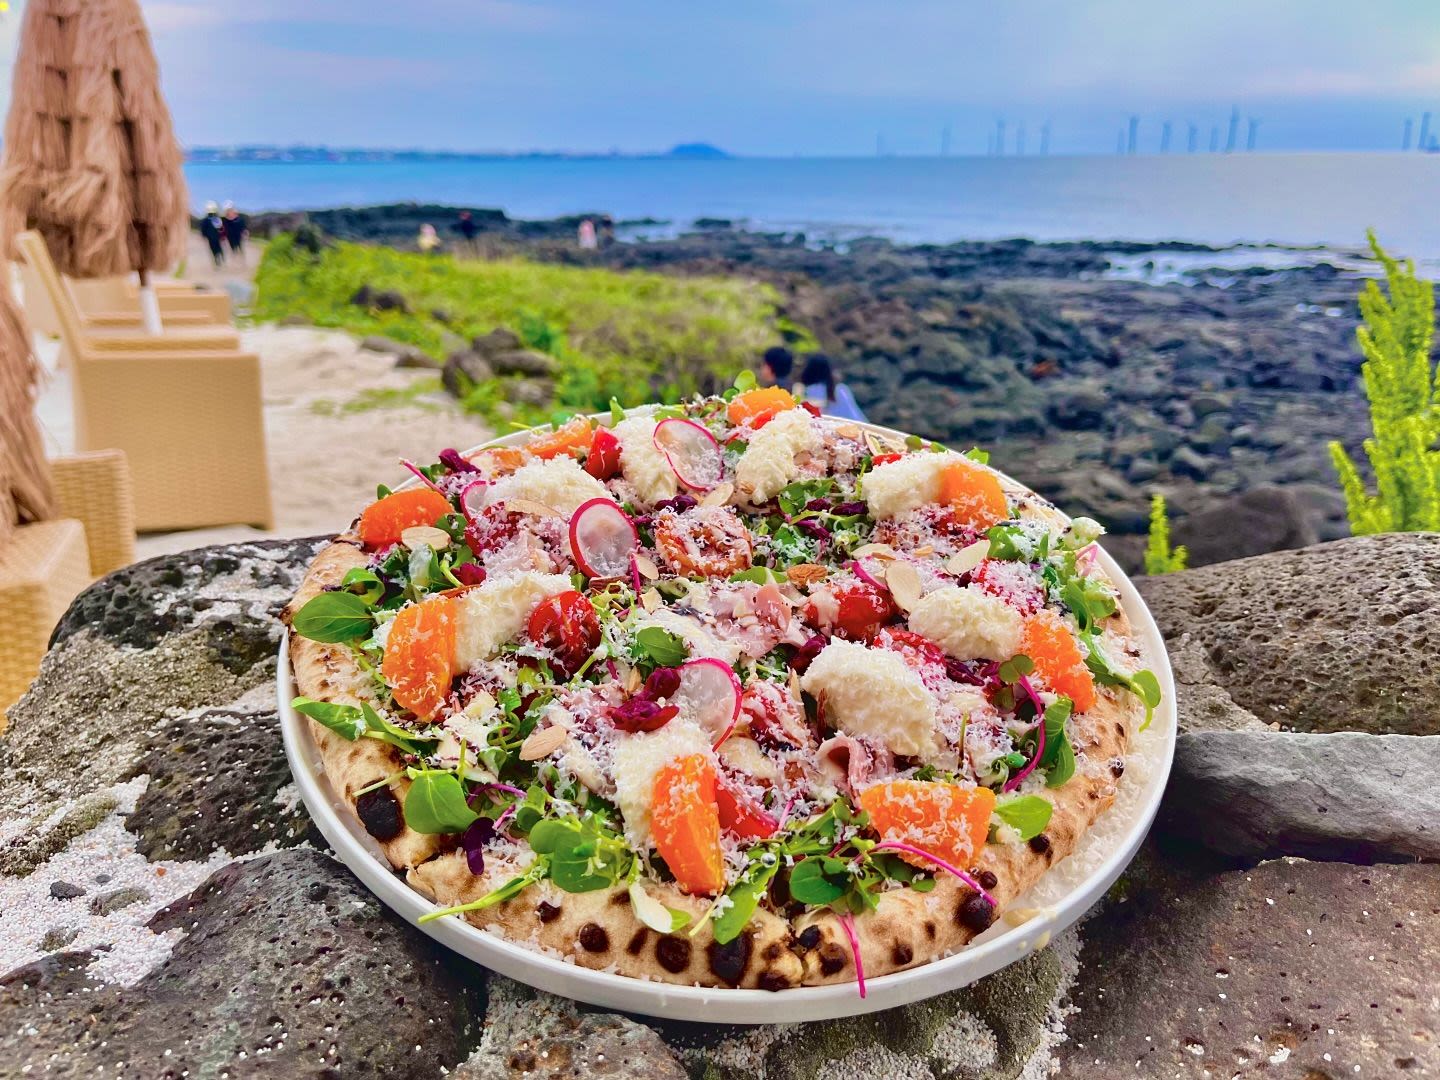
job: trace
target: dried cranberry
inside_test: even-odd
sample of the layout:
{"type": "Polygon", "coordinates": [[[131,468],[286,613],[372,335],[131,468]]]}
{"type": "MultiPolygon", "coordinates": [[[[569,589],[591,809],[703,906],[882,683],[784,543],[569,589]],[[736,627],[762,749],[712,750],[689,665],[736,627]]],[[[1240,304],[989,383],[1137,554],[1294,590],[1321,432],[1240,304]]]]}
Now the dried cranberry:
{"type": "Polygon", "coordinates": [[[452,570],[455,577],[465,586],[479,585],[486,580],[487,573],[484,567],[475,562],[456,565],[452,570]]]}
{"type": "Polygon", "coordinates": [[[864,502],[844,502],[833,507],[831,512],[840,516],[863,515],[868,512],[868,505],[864,502]]]}
{"type": "Polygon", "coordinates": [[[810,664],[829,643],[823,635],[817,635],[810,636],[795,652],[789,662],[791,667],[797,672],[803,674],[808,668],[810,664]]]}
{"type": "Polygon", "coordinates": [[[795,524],[797,528],[817,539],[824,540],[830,538],[830,530],[814,519],[802,519],[795,524]]]}
{"type": "Polygon", "coordinates": [[[466,854],[467,864],[471,873],[478,876],[484,873],[484,859],[483,848],[495,835],[494,823],[489,818],[479,818],[468,827],[461,837],[461,845],[466,854]]]}
{"type": "Polygon", "coordinates": [[[473,473],[481,471],[476,466],[467,460],[455,448],[447,448],[440,451],[439,460],[447,469],[454,473],[473,473]]]}
{"type": "Polygon", "coordinates": [[[657,512],[668,509],[680,513],[698,506],[697,500],[687,494],[681,493],[671,499],[663,500],[657,503],[653,509],[657,512]]]}
{"type": "Polygon", "coordinates": [[[677,692],[680,686],[680,674],[677,668],[662,668],[655,669],[647,679],[641,694],[646,698],[653,701],[670,698],[677,692]]]}
{"type": "Polygon", "coordinates": [[[636,696],[613,709],[610,715],[612,722],[616,728],[630,733],[654,731],[662,727],[679,712],[678,707],[672,705],[661,707],[654,701],[642,696],[636,696]]]}
{"type": "Polygon", "coordinates": [[[829,500],[824,498],[815,498],[808,501],[805,505],[806,511],[824,511],[829,509],[830,505],[829,500]]]}

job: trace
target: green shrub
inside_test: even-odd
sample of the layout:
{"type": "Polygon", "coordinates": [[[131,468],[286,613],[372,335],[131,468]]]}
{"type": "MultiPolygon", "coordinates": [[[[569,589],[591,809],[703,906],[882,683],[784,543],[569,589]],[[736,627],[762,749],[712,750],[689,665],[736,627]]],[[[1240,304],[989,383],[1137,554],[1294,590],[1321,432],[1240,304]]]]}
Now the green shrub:
{"type": "Polygon", "coordinates": [[[1352,532],[1358,535],[1392,531],[1440,531],[1440,452],[1436,445],[1440,430],[1440,390],[1430,356],[1435,324],[1434,285],[1417,277],[1412,261],[1401,264],[1381,248],[1372,230],[1368,235],[1371,250],[1384,267],[1388,298],[1375,281],[1368,282],[1358,298],[1364,323],[1356,333],[1364,359],[1361,370],[1369,406],[1373,436],[1363,443],[1378,490],[1371,495],[1354,462],[1338,441],[1330,443],[1330,452],[1344,492],[1352,532]]]}
{"type": "MultiPolygon", "coordinates": [[[[559,359],[554,409],[517,408],[521,420],[549,419],[552,411],[603,410],[613,396],[627,406],[657,399],[672,401],[698,391],[712,392],[725,386],[762,351],[782,338],[775,291],[766,284],[738,279],[669,276],[539,263],[518,259],[464,260],[347,243],[308,244],[284,235],[269,243],[257,274],[256,320],[276,320],[298,314],[316,325],[344,329],[358,335],[378,334],[413,345],[441,360],[455,334],[467,340],[501,326],[514,330],[527,346],[559,359]],[[395,291],[406,299],[406,311],[383,311],[349,302],[365,284],[375,291],[395,291]]],[[[504,379],[474,387],[466,407],[490,414],[506,397],[504,379]]]]}
{"type": "Polygon", "coordinates": [[[1156,492],[1152,497],[1147,544],[1144,560],[1146,575],[1156,575],[1185,570],[1188,559],[1188,550],[1183,546],[1171,548],[1170,529],[1164,497],[1156,492]]]}

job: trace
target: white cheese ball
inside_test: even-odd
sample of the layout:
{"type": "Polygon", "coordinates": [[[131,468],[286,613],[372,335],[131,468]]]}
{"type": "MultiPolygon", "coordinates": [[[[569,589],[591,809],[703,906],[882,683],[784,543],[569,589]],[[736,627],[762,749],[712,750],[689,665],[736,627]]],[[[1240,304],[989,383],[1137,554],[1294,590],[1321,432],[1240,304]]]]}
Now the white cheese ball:
{"type": "Polygon", "coordinates": [[[751,503],[760,504],[772,499],[797,476],[796,456],[803,452],[816,452],[822,445],[821,433],[813,417],[804,408],[796,408],[779,413],[752,436],[736,467],[735,486],[739,493],[751,503]]]}
{"type": "Polygon", "coordinates": [[[611,430],[621,444],[620,466],[623,477],[630,484],[641,501],[651,504],[675,497],[678,491],[678,481],[666,457],[654,444],[655,419],[647,416],[629,417],[611,430]]]}
{"type": "Polygon", "coordinates": [[[953,453],[918,452],[908,454],[895,461],[880,465],[865,475],[861,483],[862,493],[872,517],[878,520],[892,518],[938,501],[942,474],[946,467],[961,460],[961,456],[953,453]]]}
{"type": "Polygon", "coordinates": [[[549,597],[573,588],[568,576],[526,571],[489,578],[477,588],[467,591],[458,598],[458,622],[456,642],[456,662],[462,670],[493,656],[500,646],[516,638],[524,629],[536,606],[549,597]]]}
{"type": "Polygon", "coordinates": [[[833,639],[811,663],[801,681],[802,689],[818,698],[822,696],[828,716],[841,731],[887,746],[896,755],[928,759],[942,750],[935,724],[936,702],[918,674],[895,652],[838,639],[833,639]]]}
{"type": "Polygon", "coordinates": [[[617,733],[612,751],[612,775],[615,783],[616,801],[624,819],[626,838],[635,850],[643,851],[653,847],[650,827],[655,778],[661,769],[677,759],[696,754],[712,757],[711,740],[697,725],[678,717],[653,732],[617,733]]]}
{"type": "Polygon", "coordinates": [[[490,485],[486,491],[486,504],[492,505],[514,499],[524,499],[550,507],[568,518],[581,504],[596,498],[613,498],[602,483],[584,471],[575,459],[562,455],[551,460],[532,462],[490,485]]]}
{"type": "Polygon", "coordinates": [[[972,585],[964,588],[950,585],[922,597],[909,613],[909,625],[911,629],[941,646],[949,655],[962,660],[982,659],[1005,660],[1019,652],[1024,622],[1019,613],[1001,600],[972,585]]]}

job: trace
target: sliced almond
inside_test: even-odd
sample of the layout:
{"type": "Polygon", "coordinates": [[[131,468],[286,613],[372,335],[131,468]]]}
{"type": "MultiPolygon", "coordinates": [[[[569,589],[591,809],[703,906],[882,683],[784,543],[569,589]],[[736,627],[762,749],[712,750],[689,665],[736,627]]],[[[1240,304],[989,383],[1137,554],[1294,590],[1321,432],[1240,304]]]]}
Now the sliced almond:
{"type": "Polygon", "coordinates": [[[547,505],[531,500],[520,498],[514,498],[505,500],[504,505],[506,510],[531,516],[561,518],[565,517],[559,511],[547,505]]]}
{"type": "Polygon", "coordinates": [[[481,688],[467,704],[463,710],[466,715],[474,717],[481,716],[495,708],[498,703],[495,697],[481,688]]]}
{"type": "Polygon", "coordinates": [[[834,431],[839,437],[854,439],[858,439],[861,434],[861,430],[853,425],[847,424],[838,426],[834,431]]]}
{"type": "Polygon", "coordinates": [[[885,569],[885,582],[897,606],[908,614],[918,602],[922,594],[922,586],[918,572],[908,563],[896,561],[885,569]]]}
{"type": "Polygon", "coordinates": [[[927,544],[915,548],[911,553],[917,557],[925,557],[934,553],[934,549],[932,545],[927,544]]]}
{"type": "Polygon", "coordinates": [[[660,570],[650,558],[642,554],[637,554],[633,556],[636,569],[642,577],[648,580],[654,580],[660,577],[660,570]]]}
{"type": "Polygon", "coordinates": [[[643,681],[640,671],[638,667],[631,667],[626,675],[624,682],[625,688],[628,693],[632,693],[640,687],[643,681]]]}
{"type": "Polygon", "coordinates": [[[734,493],[735,487],[733,483],[724,482],[706,494],[700,502],[701,507],[712,507],[725,505],[734,493]]]}
{"type": "Polygon", "coordinates": [[[652,588],[644,591],[639,598],[641,607],[647,612],[654,612],[661,604],[662,600],[659,593],[656,589],[652,588]]]}
{"type": "Polygon", "coordinates": [[[433,526],[418,525],[402,530],[401,539],[405,546],[413,550],[422,545],[428,546],[435,550],[443,550],[451,544],[451,537],[443,530],[433,526]]]}
{"type": "Polygon", "coordinates": [[[528,761],[537,760],[548,756],[561,747],[569,739],[569,733],[561,726],[548,726],[532,732],[520,747],[519,756],[521,760],[528,761]]]}
{"type": "Polygon", "coordinates": [[[951,575],[960,576],[976,568],[984,559],[988,557],[990,545],[988,539],[982,539],[969,545],[949,558],[944,565],[946,569],[951,575]]]}
{"type": "Polygon", "coordinates": [[[797,701],[801,700],[802,692],[802,688],[799,673],[791,668],[789,676],[789,687],[792,697],[797,701]]]}
{"type": "Polygon", "coordinates": [[[869,557],[891,560],[897,558],[896,553],[891,546],[881,543],[869,543],[856,548],[851,554],[855,559],[869,557]]]}
{"type": "Polygon", "coordinates": [[[786,575],[789,581],[797,585],[805,586],[824,579],[829,576],[830,570],[822,565],[803,563],[789,567],[786,571],[786,575]]]}

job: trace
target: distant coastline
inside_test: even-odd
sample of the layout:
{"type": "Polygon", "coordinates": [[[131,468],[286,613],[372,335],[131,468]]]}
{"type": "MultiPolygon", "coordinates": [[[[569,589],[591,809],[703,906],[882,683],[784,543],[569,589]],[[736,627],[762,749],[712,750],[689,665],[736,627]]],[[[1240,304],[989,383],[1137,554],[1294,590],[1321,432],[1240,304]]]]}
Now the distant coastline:
{"type": "Polygon", "coordinates": [[[188,148],[185,161],[190,164],[270,163],[279,164],[319,164],[461,162],[602,160],[623,159],[645,160],[670,159],[720,160],[731,158],[731,154],[709,143],[681,143],[666,151],[597,153],[564,151],[456,151],[413,149],[353,148],[302,145],[284,146],[261,144],[224,147],[200,146],[188,148]]]}

